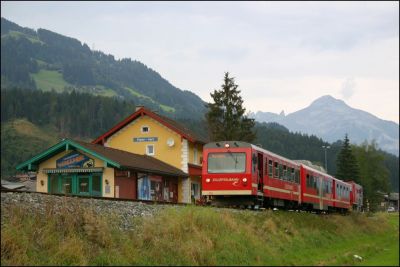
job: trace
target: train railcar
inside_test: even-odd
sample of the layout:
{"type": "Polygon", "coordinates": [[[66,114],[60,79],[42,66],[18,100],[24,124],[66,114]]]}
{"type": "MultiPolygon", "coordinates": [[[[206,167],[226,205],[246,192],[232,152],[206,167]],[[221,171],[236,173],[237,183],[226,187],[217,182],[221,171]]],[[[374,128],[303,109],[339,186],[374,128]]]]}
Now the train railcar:
{"type": "Polygon", "coordinates": [[[341,211],[351,210],[350,195],[351,185],[348,183],[335,178],[334,181],[334,200],[335,198],[334,205],[335,209],[341,211]]]}
{"type": "MultiPolygon", "coordinates": [[[[305,165],[285,158],[259,147],[245,142],[235,141],[221,141],[206,144],[203,149],[202,188],[202,195],[207,197],[214,205],[242,205],[256,207],[280,207],[321,211],[338,210],[342,211],[349,210],[352,204],[351,194],[353,185],[335,178],[327,174],[305,165]]],[[[354,188],[363,189],[355,183],[354,188]]],[[[360,194],[354,196],[359,202],[360,194]]]]}
{"type": "Polygon", "coordinates": [[[262,157],[258,158],[256,152],[251,144],[235,141],[230,142],[215,142],[206,144],[203,149],[202,185],[202,195],[212,199],[213,203],[217,205],[256,205],[261,186],[260,175],[263,171],[262,164],[258,164],[258,161],[263,161],[262,157]]]}
{"type": "Polygon", "coordinates": [[[327,211],[333,209],[335,198],[334,200],[333,185],[334,177],[327,174],[314,169],[308,166],[302,164],[301,167],[302,193],[302,205],[305,209],[312,210],[322,210],[327,211]]]}
{"type": "Polygon", "coordinates": [[[362,186],[358,184],[353,181],[349,181],[350,185],[351,183],[350,201],[352,206],[352,209],[355,211],[362,211],[363,209],[363,190],[362,186]]]}

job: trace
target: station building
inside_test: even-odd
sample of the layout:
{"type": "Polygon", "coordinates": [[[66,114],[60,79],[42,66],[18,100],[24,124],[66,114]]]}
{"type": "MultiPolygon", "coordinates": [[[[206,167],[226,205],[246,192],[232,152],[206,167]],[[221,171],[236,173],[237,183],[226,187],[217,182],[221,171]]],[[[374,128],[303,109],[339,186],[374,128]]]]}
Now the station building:
{"type": "Polygon", "coordinates": [[[68,139],[64,140],[17,166],[18,171],[37,171],[36,188],[38,192],[119,198],[163,201],[185,203],[193,203],[200,198],[201,190],[201,177],[202,147],[206,142],[184,126],[170,119],[142,107],[138,107],[135,112],[90,143],[68,139]]]}
{"type": "Polygon", "coordinates": [[[94,140],[92,143],[122,150],[133,153],[148,155],[164,162],[186,173],[187,177],[179,177],[178,186],[178,202],[183,203],[193,203],[201,197],[201,177],[202,157],[203,145],[208,142],[181,124],[173,120],[149,110],[142,106],[138,106],[135,112],[117,124],[108,131],[94,140]]]}
{"type": "Polygon", "coordinates": [[[132,199],[153,200],[172,202],[178,202],[178,181],[181,176],[186,178],[187,174],[176,168],[152,157],[140,155],[98,145],[69,139],[65,139],[27,161],[17,166],[17,170],[37,171],[37,180],[36,191],[55,194],[62,194],[132,199]],[[150,181],[157,181],[153,186],[150,181]]]}

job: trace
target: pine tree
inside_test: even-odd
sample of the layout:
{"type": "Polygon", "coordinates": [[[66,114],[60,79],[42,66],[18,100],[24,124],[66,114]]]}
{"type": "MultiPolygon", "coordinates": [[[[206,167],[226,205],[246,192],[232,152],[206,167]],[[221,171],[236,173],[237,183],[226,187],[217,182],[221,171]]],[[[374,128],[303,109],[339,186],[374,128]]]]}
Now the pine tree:
{"type": "Polygon", "coordinates": [[[336,177],[345,181],[350,181],[350,180],[354,181],[358,183],[360,182],[359,173],[360,173],[358,164],[354,155],[352,152],[351,148],[347,134],[346,133],[343,146],[337,157],[337,170],[336,177]]]}
{"type": "Polygon", "coordinates": [[[224,78],[224,82],[221,87],[221,90],[214,90],[214,92],[210,94],[214,101],[214,103],[207,104],[208,111],[205,115],[209,130],[210,139],[215,141],[222,140],[232,140],[252,142],[255,139],[256,135],[253,130],[255,124],[254,120],[245,116],[245,109],[242,105],[243,101],[240,95],[240,90],[238,90],[238,85],[234,83],[234,78],[229,77],[229,73],[226,71],[224,78]]]}

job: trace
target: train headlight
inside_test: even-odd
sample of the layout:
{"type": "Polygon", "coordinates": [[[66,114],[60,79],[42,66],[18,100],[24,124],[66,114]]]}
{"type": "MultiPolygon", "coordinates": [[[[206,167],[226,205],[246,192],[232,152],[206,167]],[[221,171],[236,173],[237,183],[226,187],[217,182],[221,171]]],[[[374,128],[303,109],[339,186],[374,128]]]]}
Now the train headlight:
{"type": "Polygon", "coordinates": [[[242,180],[245,184],[247,182],[247,178],[243,178],[242,180]]]}
{"type": "Polygon", "coordinates": [[[225,143],[225,148],[229,148],[230,144],[229,146],[229,143],[225,143]]]}
{"type": "Polygon", "coordinates": [[[208,177],[205,181],[208,183],[211,181],[208,177]]]}

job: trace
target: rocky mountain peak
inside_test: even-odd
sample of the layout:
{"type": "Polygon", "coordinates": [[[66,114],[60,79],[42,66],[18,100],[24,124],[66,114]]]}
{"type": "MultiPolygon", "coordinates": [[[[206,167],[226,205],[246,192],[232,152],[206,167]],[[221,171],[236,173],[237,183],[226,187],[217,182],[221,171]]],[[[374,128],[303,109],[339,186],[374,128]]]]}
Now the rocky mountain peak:
{"type": "Polygon", "coordinates": [[[328,106],[345,107],[349,107],[343,100],[337,99],[329,95],[325,95],[321,97],[320,97],[313,101],[310,105],[310,107],[317,106],[328,106]]]}

